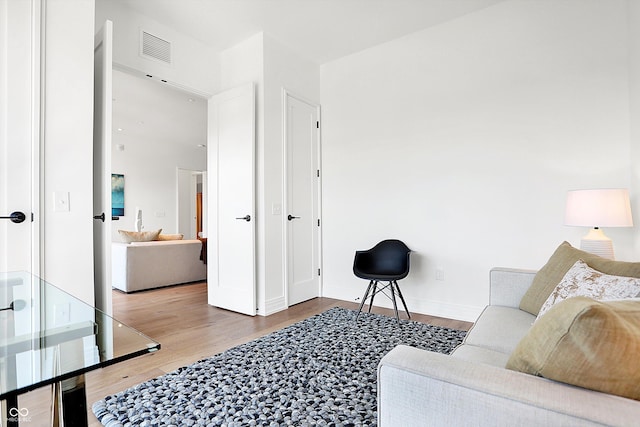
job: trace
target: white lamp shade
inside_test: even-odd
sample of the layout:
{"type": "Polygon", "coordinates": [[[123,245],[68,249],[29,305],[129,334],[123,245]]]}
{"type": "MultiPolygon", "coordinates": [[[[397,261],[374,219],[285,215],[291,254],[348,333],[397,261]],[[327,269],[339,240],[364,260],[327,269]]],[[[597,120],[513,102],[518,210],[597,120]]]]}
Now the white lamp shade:
{"type": "Polygon", "coordinates": [[[565,224],[572,226],[601,227],[629,227],[633,226],[630,202],[628,190],[624,189],[592,189],[588,190],[573,190],[568,192],[565,217],[565,224]]]}

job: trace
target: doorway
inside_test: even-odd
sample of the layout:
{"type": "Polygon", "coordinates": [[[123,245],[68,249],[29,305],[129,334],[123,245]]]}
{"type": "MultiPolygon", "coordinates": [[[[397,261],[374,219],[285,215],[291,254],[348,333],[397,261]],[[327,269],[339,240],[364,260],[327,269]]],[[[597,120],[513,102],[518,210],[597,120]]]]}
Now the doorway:
{"type": "Polygon", "coordinates": [[[285,281],[287,289],[287,300],[289,306],[320,296],[321,275],[320,202],[320,184],[321,180],[320,153],[320,106],[294,95],[284,90],[283,94],[284,120],[284,187],[285,213],[283,217],[285,238],[285,281]]]}
{"type": "Polygon", "coordinates": [[[191,170],[177,168],[177,232],[184,235],[184,239],[193,239],[206,237],[207,221],[207,208],[206,204],[207,196],[207,172],[191,170]]]}
{"type": "MultiPolygon", "coordinates": [[[[113,141],[106,145],[105,156],[109,156],[111,166],[102,172],[110,177],[113,172],[124,176],[124,212],[114,224],[107,240],[108,256],[111,252],[111,243],[120,241],[119,229],[130,231],[136,228],[140,212],[142,231],[162,229],[163,234],[178,234],[179,204],[177,200],[178,184],[177,168],[198,172],[201,182],[206,180],[203,176],[207,168],[206,154],[207,132],[207,107],[206,98],[145,76],[112,63],[113,79],[112,94],[104,97],[112,102],[111,124],[106,130],[113,141]]],[[[195,239],[198,231],[194,225],[194,231],[184,232],[185,239],[195,239]]],[[[100,289],[110,295],[112,287],[109,281],[100,289]]],[[[100,256],[109,272],[113,267],[105,256],[100,256]]],[[[206,201],[206,184],[201,185],[201,191],[206,201]]],[[[203,220],[202,231],[206,230],[206,221],[203,220]]]]}

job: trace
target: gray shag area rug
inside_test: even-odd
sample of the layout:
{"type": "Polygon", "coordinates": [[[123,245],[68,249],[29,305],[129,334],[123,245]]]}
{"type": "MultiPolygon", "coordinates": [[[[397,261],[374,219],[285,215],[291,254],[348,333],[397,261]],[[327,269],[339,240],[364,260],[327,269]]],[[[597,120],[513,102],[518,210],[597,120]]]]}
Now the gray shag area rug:
{"type": "Polygon", "coordinates": [[[399,343],[432,351],[448,354],[462,341],[466,332],[401,319],[400,326],[394,317],[362,313],[356,324],[356,311],[340,308],[334,308],[268,335],[113,395],[95,403],[92,408],[98,420],[106,427],[136,426],[377,426],[376,374],[379,360],[399,343]]]}

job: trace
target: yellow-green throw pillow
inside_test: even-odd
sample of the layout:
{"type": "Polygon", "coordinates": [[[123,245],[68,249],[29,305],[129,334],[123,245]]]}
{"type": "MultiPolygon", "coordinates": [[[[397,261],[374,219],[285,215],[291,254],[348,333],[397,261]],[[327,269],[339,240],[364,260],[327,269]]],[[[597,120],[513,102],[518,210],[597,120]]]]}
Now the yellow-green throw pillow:
{"type": "Polygon", "coordinates": [[[143,242],[157,240],[158,236],[163,229],[159,229],[154,231],[142,231],[138,232],[134,231],[118,230],[118,232],[123,242],[129,243],[134,242],[143,242]]]}
{"type": "Polygon", "coordinates": [[[506,368],[527,373],[586,388],[633,399],[640,400],[640,366],[637,359],[640,354],[640,300],[597,301],[586,297],[574,297],[563,301],[555,305],[535,323],[510,356],[506,368]]]}
{"type": "Polygon", "coordinates": [[[538,271],[530,287],[521,300],[519,308],[536,316],[539,312],[541,307],[575,262],[581,259],[591,267],[605,274],[619,276],[640,278],[640,262],[626,262],[610,260],[575,248],[565,241],[556,250],[545,265],[538,271]]]}

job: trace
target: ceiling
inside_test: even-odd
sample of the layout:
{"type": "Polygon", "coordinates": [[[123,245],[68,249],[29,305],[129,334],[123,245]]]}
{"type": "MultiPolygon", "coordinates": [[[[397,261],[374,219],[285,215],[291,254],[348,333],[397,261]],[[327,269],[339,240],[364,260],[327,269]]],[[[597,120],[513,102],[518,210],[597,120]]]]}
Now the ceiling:
{"type": "Polygon", "coordinates": [[[153,144],[147,149],[166,144],[176,144],[198,150],[198,145],[206,143],[207,117],[207,109],[206,100],[195,96],[190,96],[181,91],[153,80],[133,75],[114,69],[113,74],[113,108],[112,112],[113,134],[113,145],[121,144],[127,146],[131,144],[153,144]]]}
{"type": "Polygon", "coordinates": [[[321,64],[456,18],[505,0],[121,0],[120,3],[179,32],[201,41],[219,50],[229,48],[259,32],[265,32],[299,55],[321,64]]]}
{"type": "MultiPolygon", "coordinates": [[[[118,0],[122,4],[172,29],[201,41],[218,50],[229,48],[259,32],[265,32],[301,56],[322,64],[493,5],[505,0],[118,0]]],[[[114,93],[113,116],[114,142],[151,140],[157,143],[175,143],[193,148],[200,144],[206,144],[206,107],[203,100],[154,81],[114,71],[114,93]]]]}

